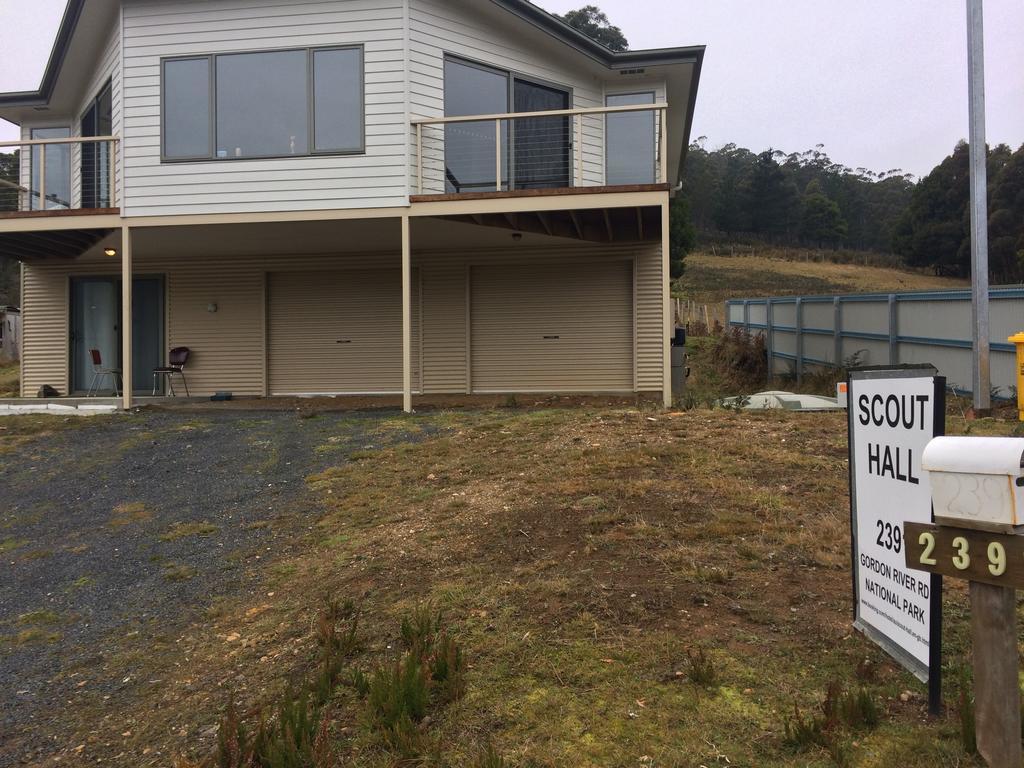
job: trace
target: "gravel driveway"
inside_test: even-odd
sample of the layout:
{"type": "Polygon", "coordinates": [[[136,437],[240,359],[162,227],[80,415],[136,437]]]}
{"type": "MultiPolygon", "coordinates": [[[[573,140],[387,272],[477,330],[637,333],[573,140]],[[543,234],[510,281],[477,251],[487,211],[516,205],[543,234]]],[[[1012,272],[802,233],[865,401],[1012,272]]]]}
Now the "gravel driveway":
{"type": "MultiPolygon", "coordinates": [[[[353,451],[419,439],[429,434],[413,422],[395,429],[395,412],[329,413],[305,419],[293,412],[142,413],[93,420],[30,442],[0,460],[0,766],[31,762],[52,751],[61,735],[61,711],[85,672],[103,662],[104,639],[154,621],[171,631],[219,598],[252,587],[253,566],[286,552],[318,517],[318,510],[303,481],[308,475],[342,462],[353,451]]],[[[90,689],[105,685],[114,696],[121,680],[90,680],[90,689]]]]}

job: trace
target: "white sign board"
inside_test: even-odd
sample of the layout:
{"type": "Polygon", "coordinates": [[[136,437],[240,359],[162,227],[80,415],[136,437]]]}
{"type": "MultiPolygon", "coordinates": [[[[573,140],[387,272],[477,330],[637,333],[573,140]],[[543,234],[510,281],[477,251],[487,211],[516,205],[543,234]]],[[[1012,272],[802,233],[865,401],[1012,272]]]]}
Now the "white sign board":
{"type": "Polygon", "coordinates": [[[944,431],[944,381],[932,368],[870,369],[851,371],[848,392],[853,573],[855,606],[855,626],[922,680],[938,685],[941,600],[941,578],[905,567],[903,522],[932,523],[932,503],[928,475],[921,470],[921,458],[928,441],[944,431]]]}

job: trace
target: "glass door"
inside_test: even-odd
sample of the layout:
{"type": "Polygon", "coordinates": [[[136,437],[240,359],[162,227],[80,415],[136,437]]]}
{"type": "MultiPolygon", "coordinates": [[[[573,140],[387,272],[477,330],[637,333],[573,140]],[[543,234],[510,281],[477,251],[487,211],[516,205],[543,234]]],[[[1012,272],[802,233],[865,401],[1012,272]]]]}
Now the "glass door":
{"type": "MultiPolygon", "coordinates": [[[[656,178],[657,150],[657,129],[655,111],[649,111],[614,113],[606,115],[606,185],[653,184],[656,178]]],[[[642,93],[609,95],[606,102],[608,107],[654,104],[656,95],[652,92],[642,93]]]]}
{"type": "MultiPolygon", "coordinates": [[[[513,120],[513,189],[544,189],[568,187],[571,174],[571,126],[569,117],[538,117],[513,120]]],[[[513,112],[534,112],[570,109],[570,95],[568,91],[523,80],[517,78],[514,83],[513,94],[513,112]]]]}
{"type": "MultiPolygon", "coordinates": [[[[501,148],[502,180],[496,180],[497,134],[494,121],[451,123],[445,125],[445,177],[446,193],[493,191],[505,184],[507,177],[507,121],[503,122],[501,128],[501,148]]],[[[448,58],[444,62],[445,116],[450,117],[508,113],[509,79],[506,73],[475,64],[448,58]]]]}
{"type": "MultiPolygon", "coordinates": [[[[85,392],[89,389],[93,375],[92,350],[98,350],[103,367],[118,368],[120,359],[120,298],[119,283],[112,278],[78,278],[72,280],[71,313],[71,334],[72,366],[71,392],[85,392]]],[[[109,376],[99,384],[105,390],[114,390],[109,376]]]]}
{"type": "MultiPolygon", "coordinates": [[[[92,349],[98,350],[104,368],[121,368],[121,280],[111,277],[73,278],[71,288],[71,392],[84,393],[89,389],[93,374],[92,349]]],[[[132,378],[134,391],[147,394],[152,391],[152,370],[163,364],[164,332],[164,292],[163,279],[158,277],[141,277],[133,279],[133,351],[132,378]]],[[[109,375],[100,382],[101,392],[113,391],[109,375]]]]}

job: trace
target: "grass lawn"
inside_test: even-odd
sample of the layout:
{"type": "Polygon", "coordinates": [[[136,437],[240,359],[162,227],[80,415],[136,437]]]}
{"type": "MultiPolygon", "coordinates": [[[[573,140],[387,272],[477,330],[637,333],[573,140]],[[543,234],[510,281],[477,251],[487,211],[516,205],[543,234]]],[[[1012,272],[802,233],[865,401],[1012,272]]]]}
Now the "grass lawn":
{"type": "Polygon", "coordinates": [[[12,364],[0,364],[0,397],[19,397],[20,363],[12,364]]]}
{"type": "Polygon", "coordinates": [[[721,304],[728,299],[791,295],[804,295],[963,288],[969,285],[968,281],[884,267],[850,263],[840,264],[813,260],[814,252],[798,249],[765,249],[755,255],[745,254],[729,256],[700,251],[687,255],[685,273],[674,289],[674,293],[701,304],[712,305],[709,309],[721,318],[721,304]]]}
{"type": "MultiPolygon", "coordinates": [[[[467,659],[465,695],[435,709],[416,729],[416,757],[406,764],[450,766],[979,766],[962,748],[956,711],[956,672],[966,659],[966,592],[954,583],[948,590],[945,627],[948,713],[929,720],[922,686],[851,629],[845,417],[836,414],[738,413],[698,409],[682,413],[613,408],[568,410],[510,409],[383,418],[377,431],[438,428],[421,442],[340,455],[336,466],[307,480],[322,510],[299,556],[267,557],[257,590],[203,605],[201,619],[180,635],[166,636],[157,620],[142,631],[112,639],[101,660],[107,678],[149,681],[111,699],[104,687],[60,715],[90,758],[118,764],[165,765],[177,755],[201,761],[214,751],[218,721],[231,697],[250,727],[292,679],[315,673],[319,611],[327,599],[351,600],[359,613],[357,636],[327,707],[325,732],[337,765],[395,766],[398,753],[371,724],[355,678],[398,656],[401,621],[425,603],[440,611],[467,659]],[[827,747],[787,744],[786,721],[818,714],[831,681],[866,690],[881,712],[877,728],[836,728],[827,747]]],[[[1016,423],[991,420],[972,423],[972,433],[1011,433],[1016,423]]],[[[953,414],[950,432],[966,426],[953,414]]]]}

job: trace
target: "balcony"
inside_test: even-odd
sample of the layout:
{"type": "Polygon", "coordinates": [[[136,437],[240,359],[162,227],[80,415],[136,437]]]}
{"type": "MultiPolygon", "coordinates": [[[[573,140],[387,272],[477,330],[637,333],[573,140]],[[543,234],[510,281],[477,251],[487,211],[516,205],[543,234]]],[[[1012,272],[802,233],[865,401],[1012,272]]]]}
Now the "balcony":
{"type": "Polygon", "coordinates": [[[53,138],[0,142],[0,157],[6,155],[14,160],[0,164],[0,218],[38,218],[96,214],[119,214],[117,195],[118,150],[119,138],[112,136],[53,138]]]}
{"type": "Polygon", "coordinates": [[[119,225],[118,176],[118,136],[49,138],[0,143],[0,253],[10,257],[29,260],[75,258],[93,246],[119,225]]]}
{"type": "Polygon", "coordinates": [[[412,121],[416,143],[412,184],[412,202],[611,191],[644,191],[662,189],[668,184],[666,103],[421,119],[412,121]]]}

